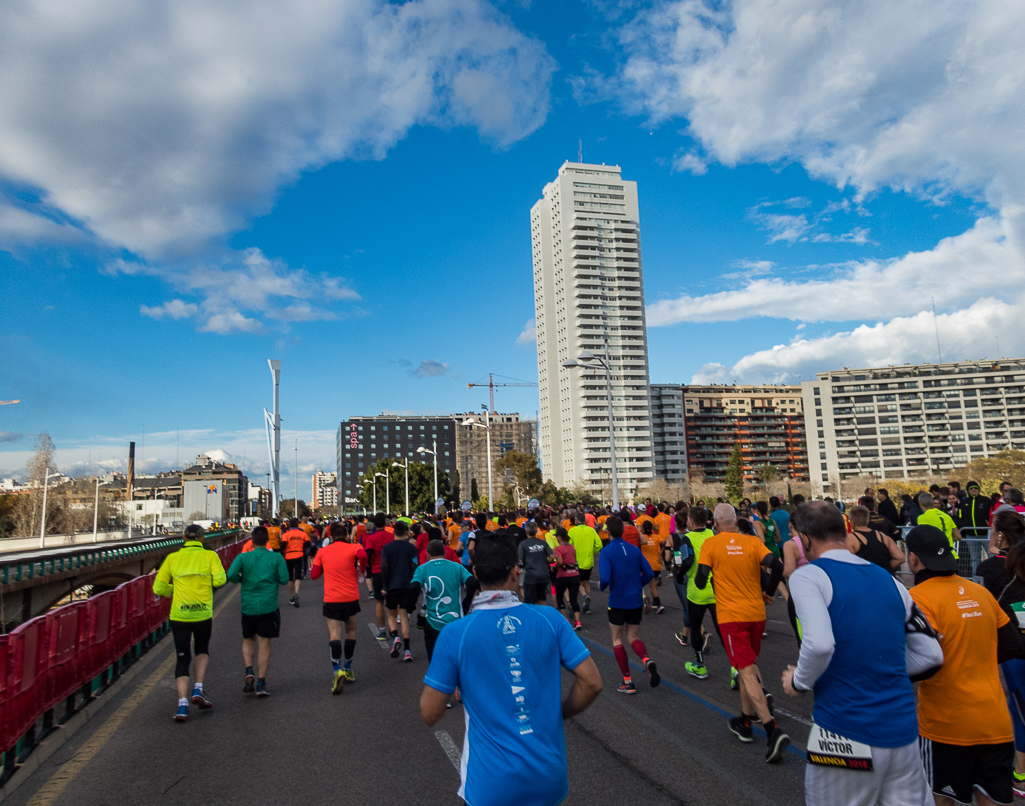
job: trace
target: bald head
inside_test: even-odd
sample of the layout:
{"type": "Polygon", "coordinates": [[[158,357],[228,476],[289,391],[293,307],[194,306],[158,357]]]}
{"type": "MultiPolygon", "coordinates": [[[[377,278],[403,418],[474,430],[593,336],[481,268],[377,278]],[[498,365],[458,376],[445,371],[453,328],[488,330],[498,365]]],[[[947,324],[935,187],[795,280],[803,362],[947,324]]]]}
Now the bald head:
{"type": "Polygon", "coordinates": [[[725,503],[721,503],[716,505],[713,512],[713,518],[717,531],[735,531],[738,525],[736,511],[730,504],[725,503]]]}

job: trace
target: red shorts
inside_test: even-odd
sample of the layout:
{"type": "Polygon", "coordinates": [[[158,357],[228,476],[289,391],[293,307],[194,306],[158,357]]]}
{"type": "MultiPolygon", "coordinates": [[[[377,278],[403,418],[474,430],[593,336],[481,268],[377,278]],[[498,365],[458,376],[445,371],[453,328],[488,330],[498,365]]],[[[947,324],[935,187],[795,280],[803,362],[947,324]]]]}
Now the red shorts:
{"type": "Polygon", "coordinates": [[[735,622],[718,624],[725,650],[733,667],[740,670],[756,663],[760,650],[765,624],[764,620],[756,622],[735,622]]]}

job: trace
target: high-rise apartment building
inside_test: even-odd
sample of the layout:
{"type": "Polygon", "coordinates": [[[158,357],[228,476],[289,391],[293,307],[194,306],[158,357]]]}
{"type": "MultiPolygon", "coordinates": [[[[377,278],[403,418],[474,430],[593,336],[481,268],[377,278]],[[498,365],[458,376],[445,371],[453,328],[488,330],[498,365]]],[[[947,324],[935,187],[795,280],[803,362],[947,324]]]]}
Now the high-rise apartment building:
{"type": "Polygon", "coordinates": [[[561,488],[580,482],[598,489],[609,482],[611,468],[608,435],[607,387],[604,369],[563,368],[562,363],[587,351],[602,358],[608,349],[611,367],[617,465],[621,499],[627,500],[639,484],[654,477],[649,409],[647,348],[639,230],[637,182],[622,180],[620,167],[565,162],[531,210],[531,225],[540,401],[539,424],[543,474],[561,488]]]}
{"type": "Polygon", "coordinates": [[[808,416],[808,442],[813,445],[812,478],[818,488],[836,493],[839,481],[859,475],[873,475],[882,478],[906,478],[929,473],[942,473],[975,459],[987,457],[1007,448],[1025,449],[1025,358],[994,361],[973,361],[864,369],[846,369],[819,373],[816,380],[802,382],[804,406],[808,416]]]}
{"type": "Polygon", "coordinates": [[[671,483],[683,482],[687,480],[687,446],[684,420],[683,387],[677,384],[671,385],[652,384],[650,388],[651,428],[653,451],[654,475],[671,483]]]}
{"type": "Polygon", "coordinates": [[[337,505],[337,474],[318,470],[311,478],[312,485],[311,509],[337,505]]]}
{"type": "Polygon", "coordinates": [[[744,480],[750,483],[759,483],[761,466],[772,466],[778,476],[798,481],[808,481],[809,474],[801,386],[733,386],[683,386],[688,464],[691,471],[700,470],[708,481],[723,481],[736,443],[740,442],[744,480]]]}

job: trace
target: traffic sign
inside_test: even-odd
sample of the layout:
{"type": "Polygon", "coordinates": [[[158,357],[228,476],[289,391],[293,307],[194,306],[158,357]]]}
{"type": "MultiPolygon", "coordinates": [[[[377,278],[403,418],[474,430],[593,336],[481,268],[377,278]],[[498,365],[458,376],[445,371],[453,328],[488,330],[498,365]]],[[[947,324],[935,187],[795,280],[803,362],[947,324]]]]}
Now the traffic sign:
{"type": "Polygon", "coordinates": [[[469,500],[462,502],[461,509],[464,512],[468,512],[472,510],[472,504],[469,500]]]}

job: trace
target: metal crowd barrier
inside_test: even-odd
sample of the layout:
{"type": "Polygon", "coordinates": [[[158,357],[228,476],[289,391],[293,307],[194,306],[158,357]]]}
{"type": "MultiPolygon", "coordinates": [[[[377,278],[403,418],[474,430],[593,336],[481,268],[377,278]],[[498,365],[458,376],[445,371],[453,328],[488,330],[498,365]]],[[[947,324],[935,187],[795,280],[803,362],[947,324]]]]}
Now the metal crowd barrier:
{"type": "MultiPolygon", "coordinates": [[[[8,634],[0,635],[0,753],[2,757],[0,785],[6,782],[42,739],[108,688],[124,671],[168,632],[171,598],[153,596],[152,588],[155,572],[80,602],[70,603],[22,624],[8,634]]],[[[226,571],[242,549],[242,540],[216,550],[226,571]]]]}

